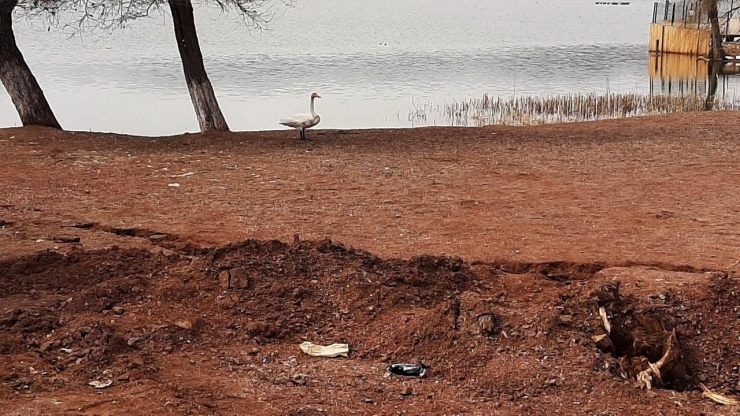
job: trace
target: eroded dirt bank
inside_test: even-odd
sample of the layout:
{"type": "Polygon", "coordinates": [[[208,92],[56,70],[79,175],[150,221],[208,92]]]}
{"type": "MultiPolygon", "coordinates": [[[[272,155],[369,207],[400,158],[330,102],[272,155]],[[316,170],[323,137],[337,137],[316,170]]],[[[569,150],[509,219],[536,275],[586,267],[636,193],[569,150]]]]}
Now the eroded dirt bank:
{"type": "Polygon", "coordinates": [[[274,241],[246,241],[216,248],[201,248],[181,243],[175,235],[160,239],[155,247],[38,253],[0,263],[0,353],[0,393],[6,414],[52,413],[89,414],[347,414],[495,413],[632,414],[728,414],[729,410],[702,397],[699,382],[720,393],[737,395],[740,389],[738,321],[740,280],[732,273],[672,266],[558,263],[469,263],[454,257],[417,256],[409,260],[389,260],[327,241],[290,244],[274,241]],[[297,346],[307,340],[319,344],[347,342],[351,350],[349,358],[320,358],[304,355],[297,346]],[[640,389],[636,375],[661,359],[674,330],[676,357],[652,381],[652,390],[640,389]],[[418,379],[386,375],[387,363],[420,361],[432,367],[427,377],[418,379]],[[112,380],[112,385],[98,391],[87,382],[112,380]],[[608,333],[598,309],[603,308],[612,329],[608,333]]]}

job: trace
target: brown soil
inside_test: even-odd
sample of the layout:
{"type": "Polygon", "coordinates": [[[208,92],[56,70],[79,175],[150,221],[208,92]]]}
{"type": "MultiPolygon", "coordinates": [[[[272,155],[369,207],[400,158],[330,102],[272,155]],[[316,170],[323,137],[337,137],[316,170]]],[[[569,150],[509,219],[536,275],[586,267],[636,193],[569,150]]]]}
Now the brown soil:
{"type": "Polygon", "coordinates": [[[0,130],[0,398],[4,414],[734,414],[737,410],[702,397],[699,383],[730,397],[740,396],[740,292],[739,123],[735,113],[713,113],[520,128],[311,131],[308,144],[285,132],[192,135],[153,139],[30,128],[0,130]],[[348,358],[319,358],[302,354],[299,343],[349,343],[348,358]],[[388,363],[423,362],[431,367],[425,379],[387,375],[388,363]],[[668,358],[648,390],[641,388],[636,376],[667,353],[668,358]],[[94,380],[113,383],[99,390],[87,384],[94,380]],[[602,308],[611,327],[608,332],[598,309],[602,308]]]}

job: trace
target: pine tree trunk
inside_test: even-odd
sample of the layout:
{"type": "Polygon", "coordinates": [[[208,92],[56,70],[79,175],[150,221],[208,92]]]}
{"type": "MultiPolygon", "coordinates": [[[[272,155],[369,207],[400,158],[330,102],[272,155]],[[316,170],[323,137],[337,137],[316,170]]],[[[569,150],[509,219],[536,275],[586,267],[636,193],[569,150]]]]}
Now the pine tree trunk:
{"type": "Polygon", "coordinates": [[[169,0],[175,30],[175,34],[187,84],[202,133],[213,130],[225,131],[229,130],[227,123],[221,111],[211,84],[205,69],[196,31],[192,4],[190,0],[169,0]]]}
{"type": "Polygon", "coordinates": [[[59,124],[42,90],[30,69],[26,63],[16,43],[12,27],[12,12],[17,4],[17,0],[0,0],[0,80],[7,91],[17,111],[24,126],[37,125],[62,129],[59,124]]]}

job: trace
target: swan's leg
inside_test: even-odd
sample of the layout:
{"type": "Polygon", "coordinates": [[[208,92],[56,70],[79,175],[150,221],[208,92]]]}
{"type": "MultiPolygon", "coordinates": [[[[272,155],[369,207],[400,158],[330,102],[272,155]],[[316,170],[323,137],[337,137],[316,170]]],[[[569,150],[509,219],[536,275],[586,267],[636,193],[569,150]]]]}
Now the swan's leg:
{"type": "Polygon", "coordinates": [[[306,140],[305,129],[300,129],[300,139],[302,140],[306,140]]]}

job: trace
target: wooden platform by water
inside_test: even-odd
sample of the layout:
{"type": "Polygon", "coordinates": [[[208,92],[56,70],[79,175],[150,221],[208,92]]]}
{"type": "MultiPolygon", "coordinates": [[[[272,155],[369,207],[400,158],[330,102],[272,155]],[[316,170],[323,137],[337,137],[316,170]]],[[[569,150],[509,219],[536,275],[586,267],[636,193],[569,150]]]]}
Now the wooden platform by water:
{"type": "Polygon", "coordinates": [[[711,33],[707,28],[694,26],[673,25],[669,21],[665,23],[652,23],[650,26],[650,52],[663,54],[670,53],[687,55],[704,57],[708,57],[710,52],[711,33]]]}

